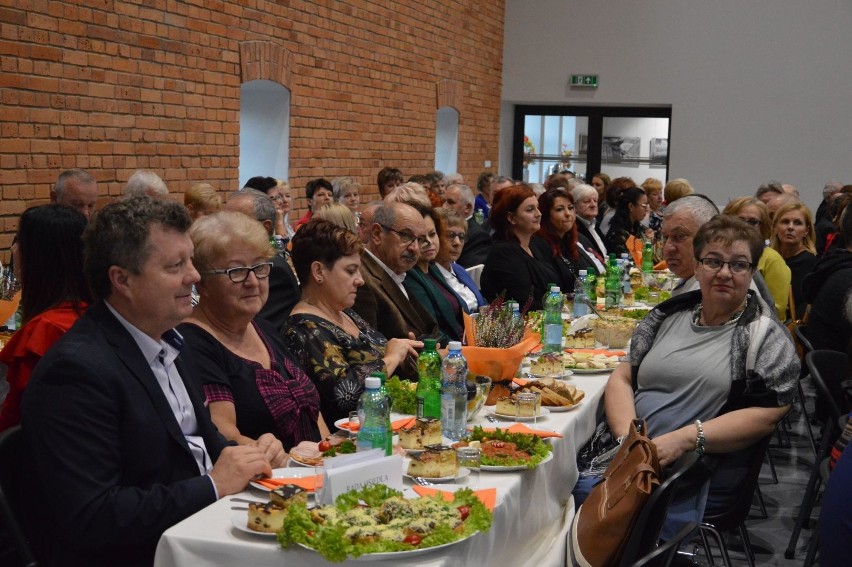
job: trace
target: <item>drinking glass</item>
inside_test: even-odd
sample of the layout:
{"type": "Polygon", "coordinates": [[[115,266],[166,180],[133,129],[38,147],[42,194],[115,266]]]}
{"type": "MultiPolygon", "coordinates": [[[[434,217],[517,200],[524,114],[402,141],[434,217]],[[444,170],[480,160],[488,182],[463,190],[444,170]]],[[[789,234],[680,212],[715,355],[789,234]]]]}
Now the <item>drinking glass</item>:
{"type": "Polygon", "coordinates": [[[359,416],[358,411],[350,411],[348,416],[349,430],[349,439],[355,442],[357,439],[357,433],[360,426],[360,420],[359,416]]]}
{"type": "Polygon", "coordinates": [[[319,464],[314,466],[315,484],[315,500],[318,505],[322,500],[322,492],[324,484],[324,468],[323,464],[319,464]]]}
{"type": "Polygon", "coordinates": [[[480,486],[481,452],[480,448],[464,447],[460,447],[456,449],[457,462],[460,468],[465,467],[469,469],[470,473],[468,483],[473,489],[478,489],[480,486]]]}
{"type": "Polygon", "coordinates": [[[535,425],[537,421],[537,416],[539,405],[539,394],[535,392],[520,392],[515,395],[516,418],[516,422],[521,421],[521,414],[526,413],[532,415],[533,423],[535,425]]]}

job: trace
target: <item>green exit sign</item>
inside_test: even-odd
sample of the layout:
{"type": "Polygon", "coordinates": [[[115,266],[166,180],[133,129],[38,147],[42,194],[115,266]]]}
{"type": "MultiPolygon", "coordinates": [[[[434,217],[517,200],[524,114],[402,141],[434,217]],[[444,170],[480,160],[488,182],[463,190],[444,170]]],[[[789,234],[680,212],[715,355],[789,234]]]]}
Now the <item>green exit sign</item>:
{"type": "Polygon", "coordinates": [[[598,84],[598,75],[571,75],[570,82],[570,87],[597,88],[598,84]]]}

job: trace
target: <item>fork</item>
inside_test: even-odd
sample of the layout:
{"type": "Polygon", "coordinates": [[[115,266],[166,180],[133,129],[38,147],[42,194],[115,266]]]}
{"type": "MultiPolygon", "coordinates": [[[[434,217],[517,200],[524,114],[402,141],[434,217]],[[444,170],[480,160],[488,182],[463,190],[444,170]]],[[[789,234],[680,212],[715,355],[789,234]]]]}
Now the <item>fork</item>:
{"type": "Polygon", "coordinates": [[[486,415],[485,418],[488,422],[496,424],[501,423],[500,421],[493,417],[489,415],[486,415]]]}
{"type": "Polygon", "coordinates": [[[417,476],[419,477],[412,477],[412,480],[417,484],[424,487],[430,487],[435,485],[425,479],[425,478],[417,476]]]}

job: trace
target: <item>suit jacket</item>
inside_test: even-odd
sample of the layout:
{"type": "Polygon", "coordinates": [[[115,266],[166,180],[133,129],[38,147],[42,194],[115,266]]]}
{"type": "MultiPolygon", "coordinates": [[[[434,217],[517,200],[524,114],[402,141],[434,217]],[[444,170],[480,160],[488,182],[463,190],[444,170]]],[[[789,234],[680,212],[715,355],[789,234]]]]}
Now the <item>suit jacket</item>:
{"type": "MultiPolygon", "coordinates": [[[[594,248],[602,258],[606,259],[608,255],[605,251],[600,248],[591,234],[589,227],[584,223],[578,220],[576,223],[579,235],[584,236],[594,248]]],[[[605,247],[609,245],[606,238],[600,231],[599,227],[596,222],[595,230],[596,234],[604,244],[605,247]]]]}
{"type": "Polygon", "coordinates": [[[480,225],[472,219],[468,222],[468,231],[466,241],[461,254],[457,263],[466,268],[484,263],[492,246],[492,241],[489,230],[480,225]]]}
{"type": "Polygon", "coordinates": [[[270,259],[273,265],[269,278],[269,292],[267,301],[259,313],[258,316],[270,322],[279,330],[283,329],[292,309],[300,299],[300,290],[298,282],[286,259],[277,254],[270,259]]]}
{"type": "MultiPolygon", "coordinates": [[[[35,501],[27,509],[40,517],[27,519],[30,527],[38,520],[40,528],[29,533],[45,539],[35,549],[56,555],[39,558],[45,564],[78,565],[151,565],[160,535],[173,525],[217,500],[211,479],[202,476],[166,398],[135,341],[102,301],[92,306],[39,362],[23,399],[23,426],[28,470],[23,483],[35,501]]],[[[207,451],[214,463],[227,443],[212,424],[192,362],[184,351],[174,362],[186,385],[207,451]]]]}
{"type": "Polygon", "coordinates": [[[389,275],[366,250],[361,256],[362,262],[361,273],[365,283],[358,290],[354,310],[374,328],[380,332],[387,338],[408,338],[408,333],[413,332],[415,336],[430,335],[437,337],[439,333],[438,325],[433,317],[414,298],[408,299],[389,275]]]}
{"type": "Polygon", "coordinates": [[[440,342],[444,344],[450,340],[458,341],[462,340],[463,330],[461,311],[467,311],[466,303],[458,296],[446,282],[434,264],[430,266],[430,274],[437,279],[444,288],[454,295],[459,304],[459,311],[455,311],[448,300],[429,278],[416,267],[408,271],[404,282],[404,286],[411,297],[421,304],[435,319],[443,336],[440,342]]]}
{"type": "Polygon", "coordinates": [[[463,284],[470,288],[476,297],[479,309],[488,303],[487,302],[482,295],[478,287],[466,269],[457,263],[452,263],[451,266],[453,272],[463,284]]]}

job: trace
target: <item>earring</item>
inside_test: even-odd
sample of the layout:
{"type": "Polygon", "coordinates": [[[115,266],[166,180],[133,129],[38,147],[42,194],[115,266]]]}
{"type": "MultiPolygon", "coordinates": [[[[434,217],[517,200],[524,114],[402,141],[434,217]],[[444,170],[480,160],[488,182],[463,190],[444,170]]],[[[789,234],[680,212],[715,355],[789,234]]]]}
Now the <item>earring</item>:
{"type": "Polygon", "coordinates": [[[319,283],[323,283],[324,279],[325,278],[319,277],[316,278],[318,284],[319,283]]]}

